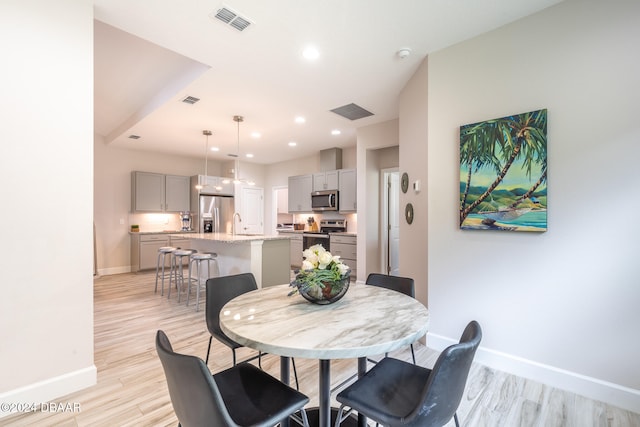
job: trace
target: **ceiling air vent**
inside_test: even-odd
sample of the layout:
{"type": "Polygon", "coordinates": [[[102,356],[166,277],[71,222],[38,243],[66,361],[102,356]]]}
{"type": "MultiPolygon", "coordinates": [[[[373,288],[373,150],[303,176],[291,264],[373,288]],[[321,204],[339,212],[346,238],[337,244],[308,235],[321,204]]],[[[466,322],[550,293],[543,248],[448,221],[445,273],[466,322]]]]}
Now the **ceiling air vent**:
{"type": "Polygon", "coordinates": [[[352,103],[330,110],[330,111],[341,116],[350,120],[355,120],[374,115],[365,109],[353,103],[352,103]]]}
{"type": "Polygon", "coordinates": [[[253,23],[247,18],[242,16],[238,13],[226,6],[223,6],[215,12],[210,14],[210,18],[211,17],[215,18],[232,27],[239,31],[242,31],[248,28],[253,23]]]}
{"type": "Polygon", "coordinates": [[[194,104],[200,100],[201,99],[191,96],[186,96],[183,100],[182,98],[182,102],[189,104],[194,104]]]}

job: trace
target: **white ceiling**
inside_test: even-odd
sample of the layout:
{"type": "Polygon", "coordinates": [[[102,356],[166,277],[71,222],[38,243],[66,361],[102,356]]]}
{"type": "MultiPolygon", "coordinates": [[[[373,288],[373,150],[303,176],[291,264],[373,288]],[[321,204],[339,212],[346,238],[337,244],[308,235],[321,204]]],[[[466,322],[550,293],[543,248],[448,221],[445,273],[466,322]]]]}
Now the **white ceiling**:
{"type": "Polygon", "coordinates": [[[114,146],[200,157],[204,157],[205,145],[204,128],[213,131],[208,145],[220,147],[219,153],[210,153],[210,158],[229,160],[228,154],[237,152],[238,140],[234,114],[246,117],[240,128],[240,154],[253,153],[255,157],[247,161],[266,164],[310,155],[323,148],[355,146],[356,128],[398,118],[398,93],[428,54],[503,25],[560,2],[556,0],[231,0],[225,2],[204,0],[94,0],[95,23],[95,131],[114,146]],[[224,5],[254,22],[247,30],[240,32],[208,16],[224,5]],[[328,111],[353,102],[372,112],[373,116],[352,121],[328,111]],[[316,45],[321,56],[313,63],[303,59],[301,53],[306,44],[316,45]],[[186,95],[201,98],[198,103],[191,105],[180,102],[186,95]],[[409,57],[401,59],[396,52],[406,46],[413,51],[409,57]],[[293,119],[299,115],[306,117],[306,124],[296,124],[293,119]],[[341,129],[341,136],[331,136],[332,129],[341,129]],[[254,131],[262,133],[259,139],[249,136],[254,131]],[[286,144],[295,140],[298,145],[293,149],[286,144]],[[130,134],[140,135],[138,140],[128,138],[130,134]]]}

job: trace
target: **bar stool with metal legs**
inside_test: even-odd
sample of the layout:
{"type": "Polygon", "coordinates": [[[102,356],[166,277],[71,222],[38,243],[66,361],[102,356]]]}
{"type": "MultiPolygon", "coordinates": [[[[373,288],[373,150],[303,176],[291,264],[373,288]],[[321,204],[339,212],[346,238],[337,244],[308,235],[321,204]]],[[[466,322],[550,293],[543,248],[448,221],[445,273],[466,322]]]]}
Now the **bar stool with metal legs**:
{"type": "Polygon", "coordinates": [[[191,284],[195,282],[196,288],[196,306],[195,310],[199,311],[200,289],[205,285],[208,278],[213,277],[211,269],[211,263],[215,264],[216,270],[213,274],[219,274],[219,269],[217,259],[217,254],[209,252],[210,253],[195,253],[190,256],[189,273],[189,277],[187,289],[187,297],[186,304],[188,307],[191,291],[191,284]],[[201,264],[206,261],[207,271],[206,276],[201,281],[202,273],[202,269],[201,264]],[[194,262],[195,264],[195,270],[194,267],[194,262]]]}
{"type": "Polygon", "coordinates": [[[171,254],[177,249],[173,247],[160,247],[158,250],[157,265],[156,269],[155,286],[154,293],[157,293],[158,280],[161,276],[162,287],[161,288],[161,296],[164,292],[164,281],[165,277],[170,277],[171,270],[167,273],[165,273],[166,257],[168,254],[171,258],[171,254]]]}
{"type": "Polygon", "coordinates": [[[172,283],[173,282],[178,292],[178,302],[180,302],[181,293],[184,287],[184,263],[183,258],[186,257],[187,265],[189,267],[190,255],[198,251],[194,249],[184,249],[178,248],[172,252],[171,262],[170,277],[169,284],[168,299],[170,299],[172,283]]]}

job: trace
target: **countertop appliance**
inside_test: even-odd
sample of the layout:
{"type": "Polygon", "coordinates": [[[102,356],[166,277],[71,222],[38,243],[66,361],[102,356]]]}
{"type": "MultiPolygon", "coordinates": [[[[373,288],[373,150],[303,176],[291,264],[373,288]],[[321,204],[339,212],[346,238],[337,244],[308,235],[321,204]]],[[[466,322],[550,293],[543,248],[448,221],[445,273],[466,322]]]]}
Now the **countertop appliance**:
{"type": "Polygon", "coordinates": [[[311,193],[312,211],[338,211],[338,190],[325,190],[323,191],[315,191],[311,193]]]}
{"type": "Polygon", "coordinates": [[[194,223],[197,224],[197,231],[200,233],[231,233],[234,213],[234,196],[206,195],[200,194],[197,200],[198,206],[190,206],[194,213],[193,218],[194,223]]]}
{"type": "Polygon", "coordinates": [[[179,214],[182,226],[181,231],[191,231],[192,219],[191,212],[180,212],[180,214],[179,214]]]}
{"type": "Polygon", "coordinates": [[[321,244],[325,250],[330,251],[330,233],[345,232],[347,228],[347,221],[343,219],[324,219],[320,221],[320,230],[312,232],[306,230],[303,234],[303,250],[305,250],[316,244],[321,244]]]}

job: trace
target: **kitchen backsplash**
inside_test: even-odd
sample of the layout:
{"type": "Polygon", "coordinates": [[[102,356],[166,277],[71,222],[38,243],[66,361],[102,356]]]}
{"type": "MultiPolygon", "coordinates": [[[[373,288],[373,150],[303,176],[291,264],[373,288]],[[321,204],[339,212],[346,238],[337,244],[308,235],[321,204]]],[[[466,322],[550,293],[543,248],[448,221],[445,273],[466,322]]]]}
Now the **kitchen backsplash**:
{"type": "Polygon", "coordinates": [[[308,230],[308,218],[313,217],[315,222],[319,224],[320,220],[325,219],[347,219],[347,232],[353,233],[357,233],[357,213],[349,214],[343,214],[332,212],[326,212],[324,213],[309,213],[293,214],[293,223],[298,223],[305,224],[305,230],[308,230]]]}
{"type": "Polygon", "coordinates": [[[129,216],[129,227],[134,224],[138,224],[141,232],[155,232],[180,230],[182,226],[179,215],[176,213],[131,213],[129,216]]]}

